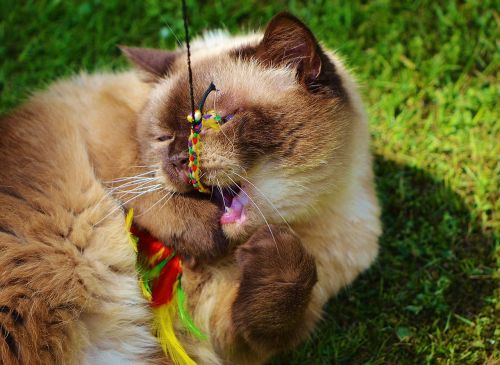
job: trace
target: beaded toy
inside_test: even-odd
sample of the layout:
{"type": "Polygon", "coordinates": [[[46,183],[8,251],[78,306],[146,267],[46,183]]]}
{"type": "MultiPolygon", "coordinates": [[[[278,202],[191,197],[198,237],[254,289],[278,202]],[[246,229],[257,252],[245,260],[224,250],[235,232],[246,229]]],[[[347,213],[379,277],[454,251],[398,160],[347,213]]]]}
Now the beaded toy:
{"type": "Polygon", "coordinates": [[[216,89],[215,85],[211,83],[203,95],[198,109],[194,113],[194,119],[191,113],[187,116],[187,120],[191,123],[191,132],[188,141],[189,165],[188,163],[189,173],[189,179],[194,189],[200,192],[207,193],[211,191],[201,183],[200,170],[201,148],[200,132],[201,133],[203,127],[207,128],[211,128],[216,130],[220,130],[220,126],[221,116],[214,111],[210,111],[206,114],[203,115],[203,106],[209,94],[216,89]]]}
{"type": "Polygon", "coordinates": [[[126,219],[126,225],[129,238],[131,244],[137,254],[137,270],[139,274],[139,280],[143,295],[150,303],[154,315],[153,324],[153,332],[158,339],[164,352],[178,365],[197,365],[186,352],[174,333],[174,319],[177,312],[181,321],[186,329],[198,339],[207,339],[193,322],[186,308],[186,296],[181,284],[182,270],[181,260],[174,250],[145,231],[138,228],[132,224],[133,216],[133,208],[128,213],[126,219]]]}

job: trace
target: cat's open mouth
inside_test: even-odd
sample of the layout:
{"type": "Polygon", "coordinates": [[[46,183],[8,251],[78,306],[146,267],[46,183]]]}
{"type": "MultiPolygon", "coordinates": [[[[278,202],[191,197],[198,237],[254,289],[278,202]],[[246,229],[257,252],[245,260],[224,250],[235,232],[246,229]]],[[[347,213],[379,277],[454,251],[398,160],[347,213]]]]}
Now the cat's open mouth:
{"type": "Polygon", "coordinates": [[[235,185],[223,188],[213,187],[212,190],[212,201],[216,201],[224,211],[220,219],[220,224],[230,224],[234,223],[241,224],[246,220],[245,207],[249,203],[248,195],[243,191],[239,185],[235,185]]]}

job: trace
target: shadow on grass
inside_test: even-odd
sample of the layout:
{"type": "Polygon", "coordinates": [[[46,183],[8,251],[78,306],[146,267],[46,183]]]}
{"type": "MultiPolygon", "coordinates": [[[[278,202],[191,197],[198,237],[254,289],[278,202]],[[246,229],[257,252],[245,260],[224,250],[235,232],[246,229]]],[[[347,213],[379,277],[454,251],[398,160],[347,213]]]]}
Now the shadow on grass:
{"type": "MultiPolygon", "coordinates": [[[[479,224],[472,218],[468,208],[460,196],[422,170],[402,165],[377,155],[375,166],[379,199],[383,208],[384,233],[380,240],[381,250],[377,263],[351,286],[330,302],[326,308],[326,317],[310,340],[303,346],[274,360],[271,364],[397,364],[418,363],[446,358],[446,346],[455,341],[455,351],[460,350],[460,341],[467,341],[462,328],[459,338],[454,338],[454,326],[467,324],[468,319],[479,313],[493,294],[494,283],[491,279],[493,236],[483,232],[479,224]]],[[[491,353],[492,344],[484,344],[486,352],[491,353]]]]}

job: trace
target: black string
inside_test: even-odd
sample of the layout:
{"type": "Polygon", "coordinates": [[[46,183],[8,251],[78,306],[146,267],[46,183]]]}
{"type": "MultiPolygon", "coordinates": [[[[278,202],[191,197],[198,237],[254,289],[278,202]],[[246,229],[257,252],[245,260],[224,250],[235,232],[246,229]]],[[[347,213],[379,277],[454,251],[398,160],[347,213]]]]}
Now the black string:
{"type": "Polygon", "coordinates": [[[193,79],[191,65],[191,60],[189,34],[188,23],[187,10],[186,1],[182,0],[182,8],[184,25],[185,35],[185,40],[187,48],[188,75],[189,79],[191,106],[192,117],[194,121],[195,109],[194,95],[193,84],[193,79]]]}

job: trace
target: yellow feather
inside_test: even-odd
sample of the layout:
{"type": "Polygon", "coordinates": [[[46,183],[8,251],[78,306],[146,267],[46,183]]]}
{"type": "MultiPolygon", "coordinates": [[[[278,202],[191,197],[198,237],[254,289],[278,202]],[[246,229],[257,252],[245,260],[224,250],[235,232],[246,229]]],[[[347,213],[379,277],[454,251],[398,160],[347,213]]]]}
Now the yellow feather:
{"type": "Polygon", "coordinates": [[[139,283],[141,289],[144,297],[150,302],[152,300],[152,296],[150,292],[147,288],[144,282],[145,281],[140,280],[139,283]]]}
{"type": "Polygon", "coordinates": [[[211,128],[216,130],[218,131],[220,130],[220,126],[218,122],[215,119],[211,118],[209,119],[204,119],[202,122],[202,126],[207,128],[211,128]]]}
{"type": "Polygon", "coordinates": [[[133,235],[131,232],[131,228],[133,220],[134,211],[132,207],[128,212],[126,218],[125,223],[126,221],[126,228],[130,244],[136,253],[138,252],[137,245],[137,240],[133,235]]]}
{"type": "Polygon", "coordinates": [[[174,298],[170,303],[153,308],[154,316],[154,321],[153,325],[155,334],[158,339],[163,350],[176,365],[197,365],[189,356],[175,335],[173,323],[173,318],[175,317],[177,304],[174,298]]]}

